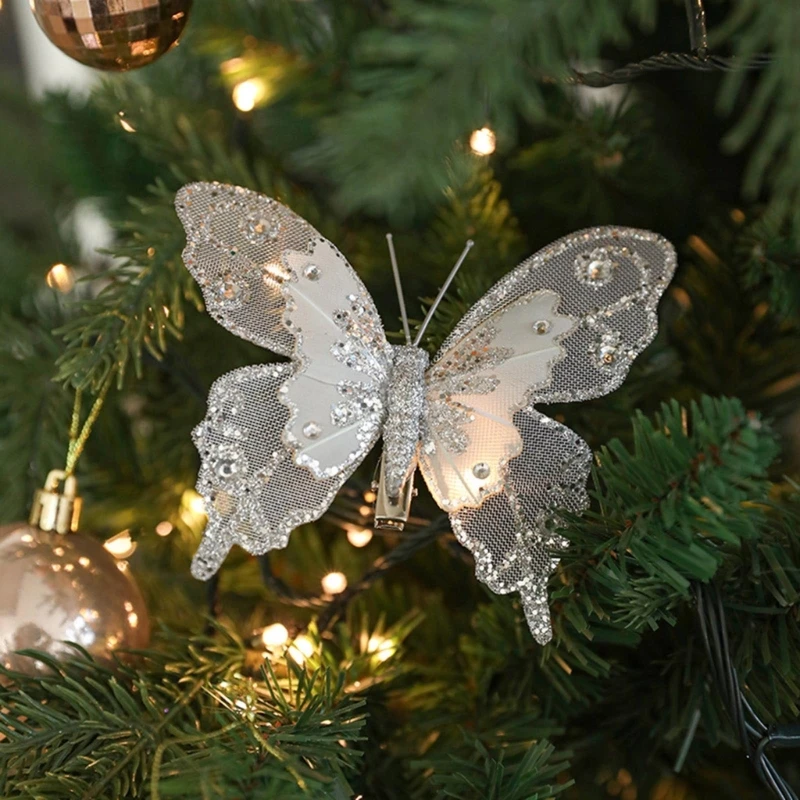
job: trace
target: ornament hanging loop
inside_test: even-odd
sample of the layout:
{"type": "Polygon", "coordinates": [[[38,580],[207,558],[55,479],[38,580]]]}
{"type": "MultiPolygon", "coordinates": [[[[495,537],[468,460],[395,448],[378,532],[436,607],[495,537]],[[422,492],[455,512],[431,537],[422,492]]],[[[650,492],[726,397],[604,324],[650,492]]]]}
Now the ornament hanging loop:
{"type": "Polygon", "coordinates": [[[47,476],[44,487],[36,492],[29,519],[30,524],[35,526],[44,531],[53,531],[61,534],[65,534],[76,531],[79,523],[82,500],[77,494],[77,482],[75,477],[62,470],[52,470],[47,476]]]}

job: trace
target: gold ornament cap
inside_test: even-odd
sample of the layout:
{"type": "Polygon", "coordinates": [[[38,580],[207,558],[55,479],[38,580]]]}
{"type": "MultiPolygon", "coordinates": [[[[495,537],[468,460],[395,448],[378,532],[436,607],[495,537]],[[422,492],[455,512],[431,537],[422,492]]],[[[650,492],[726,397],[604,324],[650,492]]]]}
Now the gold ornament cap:
{"type": "Polygon", "coordinates": [[[77,530],[79,522],[82,500],[77,494],[77,481],[73,475],[68,475],[62,470],[52,470],[48,475],[45,482],[44,488],[36,491],[29,519],[30,524],[36,526],[43,531],[53,531],[63,535],[77,530]]]}

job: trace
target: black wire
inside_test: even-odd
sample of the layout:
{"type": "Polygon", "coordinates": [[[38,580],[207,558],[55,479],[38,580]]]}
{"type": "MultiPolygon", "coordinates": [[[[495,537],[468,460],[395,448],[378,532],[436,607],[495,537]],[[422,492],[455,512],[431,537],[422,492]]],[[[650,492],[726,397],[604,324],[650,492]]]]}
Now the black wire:
{"type": "Polygon", "coordinates": [[[209,616],[209,621],[205,628],[205,632],[208,636],[213,632],[214,626],[212,621],[217,619],[220,611],[219,604],[219,581],[220,583],[219,573],[216,573],[207,580],[205,584],[207,611],[209,616]]]}
{"type": "Polygon", "coordinates": [[[610,71],[574,72],[568,82],[594,88],[601,88],[633,81],[650,73],[663,71],[690,70],[706,72],[721,71],[756,70],[762,69],[772,63],[773,57],[767,54],[756,55],[748,59],[732,57],[701,55],[696,53],[661,53],[610,71]]]}
{"type": "Polygon", "coordinates": [[[328,630],[342,614],[352,599],[367,589],[389,570],[414,556],[418,551],[434,541],[450,529],[448,516],[444,513],[427,526],[407,536],[387,554],[378,558],[356,583],[334,598],[320,615],[317,623],[320,631],[328,630]]]}
{"type": "Polygon", "coordinates": [[[272,572],[269,554],[261,555],[258,559],[262,580],[265,586],[273,592],[282,603],[300,608],[322,609],[317,624],[321,631],[328,629],[341,615],[351,600],[374,584],[385,572],[410,558],[449,529],[447,514],[441,516],[421,529],[409,534],[395,547],[386,554],[376,559],[357,581],[349,586],[346,590],[332,599],[329,595],[304,593],[297,592],[272,572]]]}
{"type": "Polygon", "coordinates": [[[260,572],[264,585],[276,594],[283,603],[301,608],[320,608],[326,606],[326,601],[323,595],[319,595],[297,592],[272,572],[269,553],[258,557],[260,572]]]}
{"type": "Polygon", "coordinates": [[[762,781],[779,800],[798,800],[797,795],[778,771],[770,759],[767,752],[770,747],[800,747],[800,724],[769,727],[759,716],[743,694],[738,675],[731,654],[724,609],[721,595],[713,584],[704,585],[696,584],[694,588],[698,618],[702,637],[709,660],[712,681],[720,695],[731,719],[734,728],[744,750],[762,781]]]}

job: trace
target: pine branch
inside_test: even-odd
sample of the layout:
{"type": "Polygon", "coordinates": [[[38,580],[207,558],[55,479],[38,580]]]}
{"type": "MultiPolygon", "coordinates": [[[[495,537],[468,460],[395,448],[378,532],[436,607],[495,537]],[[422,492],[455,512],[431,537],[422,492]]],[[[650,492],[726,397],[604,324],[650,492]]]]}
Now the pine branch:
{"type": "Polygon", "coordinates": [[[496,758],[477,738],[464,736],[468,743],[474,748],[470,758],[453,754],[437,760],[422,760],[415,765],[421,769],[432,769],[431,784],[436,791],[435,798],[459,798],[465,800],[544,800],[561,794],[572,785],[569,781],[558,781],[558,776],[569,767],[562,754],[556,754],[554,747],[545,741],[533,744],[520,755],[512,758],[505,757],[502,750],[496,758]]]}
{"type": "MultiPolygon", "coordinates": [[[[738,400],[704,398],[684,411],[676,402],[665,404],[652,422],[640,414],[633,420],[633,447],[629,450],[615,440],[597,454],[598,467],[594,470],[596,508],[570,523],[564,534],[573,543],[562,560],[567,587],[555,590],[565,605],[556,604],[556,630],[566,632],[566,625],[588,633],[590,616],[609,619],[618,627],[641,631],[671,617],[677,604],[688,602],[690,582],[711,580],[730,549],[737,551],[745,541],[755,541],[763,530],[764,516],[757,504],[767,502],[770,486],[765,474],[779,451],[771,428],[757,417],[748,415],[738,400]]],[[[566,634],[565,643],[568,647],[572,634],[566,634]]]]}
{"type": "Polygon", "coordinates": [[[63,666],[41,654],[29,653],[52,667],[53,674],[32,677],[0,669],[6,679],[0,693],[4,710],[0,717],[0,730],[6,738],[0,751],[0,789],[22,798],[115,798],[143,795],[148,787],[150,797],[197,797],[201,786],[214,787],[214,797],[236,797],[280,790],[282,797],[315,797],[336,787],[341,797],[357,761],[357,750],[353,749],[363,725],[363,699],[345,692],[345,672],[325,667],[310,673],[290,664],[281,674],[265,662],[253,669],[241,642],[227,635],[220,641],[199,637],[174,643],[164,651],[152,651],[112,671],[84,657],[63,666]]]}
{"type": "MultiPolygon", "coordinates": [[[[49,333],[41,328],[38,320],[19,321],[3,314],[0,319],[3,337],[0,347],[0,479],[3,501],[0,515],[8,522],[25,517],[35,489],[40,488],[49,470],[64,467],[72,395],[53,381],[58,344],[49,333]]],[[[58,318],[58,313],[44,314],[44,324],[58,318]]]]}
{"type": "Polygon", "coordinates": [[[325,121],[323,141],[307,149],[306,165],[324,166],[339,186],[339,201],[347,210],[363,209],[411,218],[418,209],[436,201],[448,181],[448,163],[456,168],[462,156],[453,146],[489,120],[502,134],[512,129],[514,113],[536,120],[544,117],[544,92],[536,76],[565,74],[569,58],[595,59],[604,43],[625,41],[629,34],[628,12],[636,13],[640,22],[652,19],[652,2],[633,2],[620,6],[582,2],[566,4],[552,0],[532,4],[521,0],[460,0],[431,8],[422,2],[395,3],[391,20],[392,28],[370,30],[360,39],[358,68],[348,77],[350,94],[341,111],[325,121]],[[387,158],[400,152],[403,158],[387,158]]]}
{"type": "Polygon", "coordinates": [[[736,259],[744,288],[756,292],[758,297],[767,300],[773,314],[781,320],[796,325],[800,315],[800,254],[799,237],[790,236],[786,224],[781,224],[780,217],[774,214],[765,214],[749,224],[741,231],[734,246],[736,259]]]}
{"type": "MultiPolygon", "coordinates": [[[[755,198],[767,186],[770,191],[770,206],[777,215],[789,220],[795,235],[800,231],[800,106],[796,101],[800,71],[800,8],[790,0],[762,4],[756,0],[742,0],[715,35],[719,41],[730,40],[739,58],[747,59],[760,52],[770,52],[774,58],[760,79],[750,102],[736,125],[727,136],[726,145],[730,151],[737,152],[750,142],[755,144],[745,177],[744,189],[748,197],[755,198]]],[[[726,78],[720,98],[720,106],[726,111],[732,110],[743,87],[744,77],[743,73],[730,73],[726,78]]]]}
{"type": "Polygon", "coordinates": [[[141,375],[143,351],[147,351],[157,360],[165,353],[168,336],[179,337],[183,325],[184,305],[187,298],[199,303],[191,277],[180,262],[183,234],[172,206],[173,193],[160,183],[154,190],[152,199],[135,203],[137,218],[128,224],[128,238],[112,253],[123,262],[112,267],[105,276],[109,282],[96,297],[81,304],[78,315],[57,331],[67,343],[67,348],[59,359],[57,379],[77,387],[97,391],[112,372],[116,372],[118,385],[122,384],[129,362],[133,362],[135,374],[141,375]]]}

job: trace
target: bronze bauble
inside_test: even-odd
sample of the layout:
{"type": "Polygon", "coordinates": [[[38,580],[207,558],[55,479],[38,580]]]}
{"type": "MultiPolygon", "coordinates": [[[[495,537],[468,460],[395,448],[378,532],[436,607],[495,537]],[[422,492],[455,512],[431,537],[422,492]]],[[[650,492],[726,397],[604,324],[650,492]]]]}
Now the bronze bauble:
{"type": "Polygon", "coordinates": [[[60,534],[54,531],[44,532],[38,526],[20,522],[0,528],[0,661],[10,668],[33,675],[46,670],[43,664],[31,658],[13,654],[16,650],[30,648],[45,651],[60,659],[75,655],[75,650],[64,644],[64,640],[77,642],[99,660],[112,662],[111,653],[118,648],[142,648],[148,644],[150,628],[146,606],[125,562],[116,560],[99,542],[80,532],[60,534]]]}
{"type": "Polygon", "coordinates": [[[35,18],[51,42],[67,55],[88,66],[108,71],[125,71],[137,68],[155,61],[176,43],[186,24],[193,0],[30,0],[35,18]]]}

